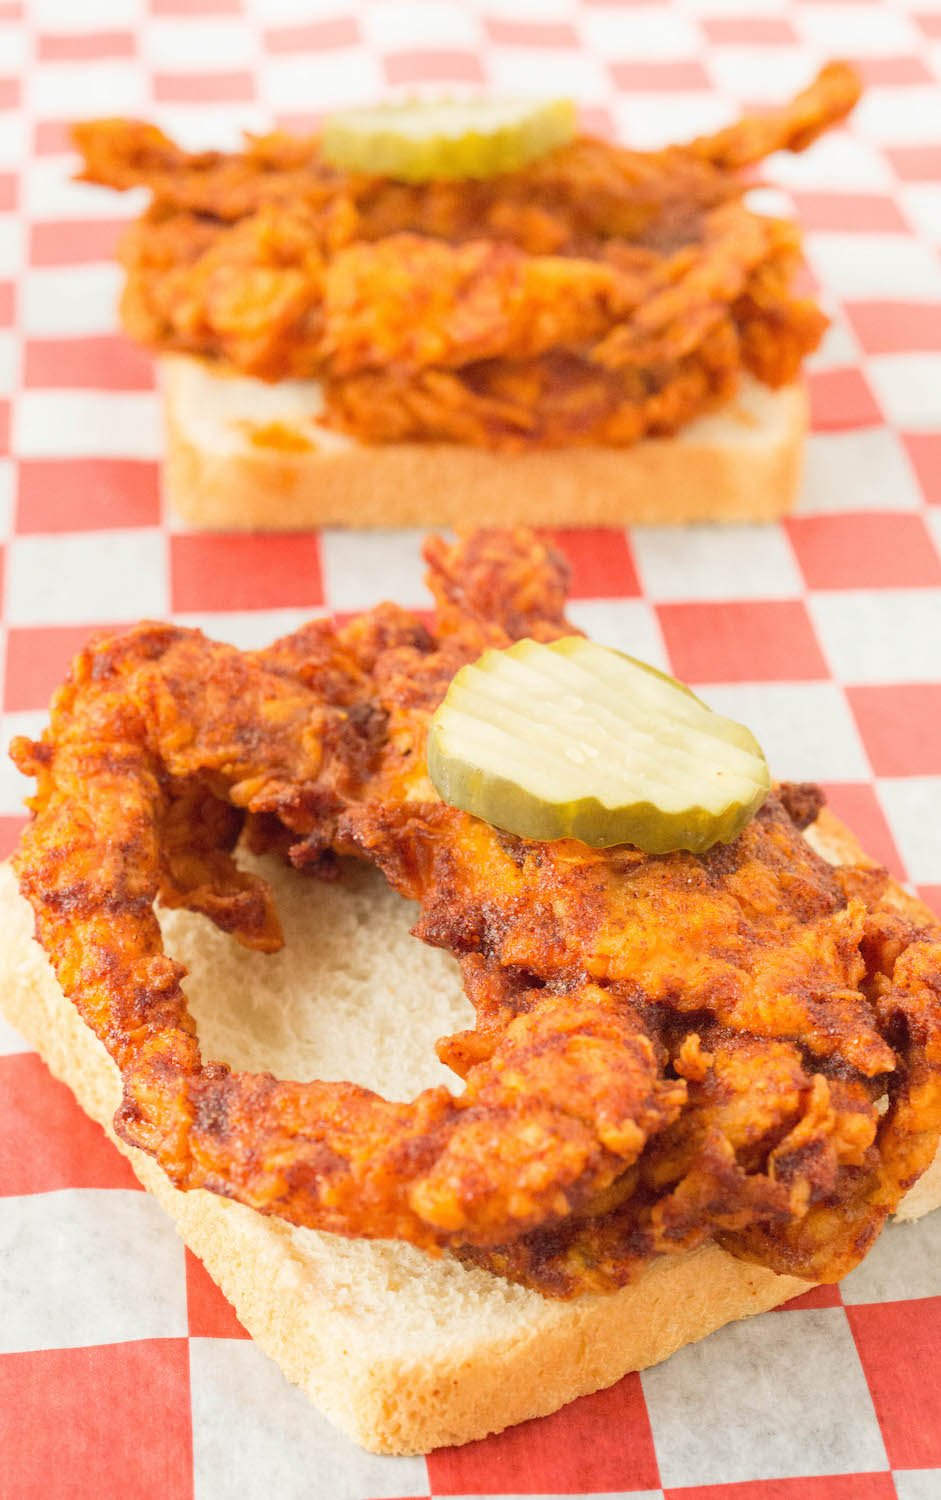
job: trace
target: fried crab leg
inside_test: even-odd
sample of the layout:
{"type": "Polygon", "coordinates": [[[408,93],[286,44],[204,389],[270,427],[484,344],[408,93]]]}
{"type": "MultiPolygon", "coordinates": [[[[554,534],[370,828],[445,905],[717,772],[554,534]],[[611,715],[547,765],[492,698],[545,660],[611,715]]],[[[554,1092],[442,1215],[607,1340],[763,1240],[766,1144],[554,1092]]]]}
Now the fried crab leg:
{"type": "Polygon", "coordinates": [[[320,620],[263,652],[241,653],[192,631],[148,623],[87,646],[53,703],[50,728],[39,742],[16,741],[14,759],[39,784],[15,867],[62,987],[111,1054],[124,1079],[117,1133],[156,1158],[178,1188],[207,1188],[294,1223],[350,1235],[403,1238],[431,1250],[449,1248],[556,1295],[626,1281],[649,1256],[719,1237],[735,1251],[808,1276],[843,1274],[931,1158],[941,1125],[941,950],[936,935],[882,909],[878,876],[847,877],[818,860],[777,798],[734,844],[698,857],[518,841],[439,803],[423,768],[426,724],[455,670],[489,645],[564,633],[564,571],[553,552],[528,533],[479,533],[452,547],[434,539],[426,548],[439,610],[432,628],[388,605],[339,628],[320,620]],[[396,889],[422,903],[416,934],[459,957],[478,1026],[440,1044],[440,1054],[466,1082],[459,1095],[437,1087],[399,1104],[350,1083],[288,1082],[203,1059],[184,995],[182,966],[164,953],[154,902],[197,909],[248,947],[272,952],[282,939],[266,883],[237,867],[239,837],[321,871],[341,854],[374,861],[396,889]]]}

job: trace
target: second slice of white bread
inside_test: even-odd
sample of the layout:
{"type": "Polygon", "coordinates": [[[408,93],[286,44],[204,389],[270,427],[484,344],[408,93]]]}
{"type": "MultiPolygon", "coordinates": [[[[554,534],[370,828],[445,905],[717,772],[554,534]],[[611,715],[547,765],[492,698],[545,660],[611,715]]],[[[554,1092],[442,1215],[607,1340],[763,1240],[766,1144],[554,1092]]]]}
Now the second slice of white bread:
{"type": "Polygon", "coordinates": [[[674,437],[647,439],[632,447],[576,447],[520,452],[495,452],[460,444],[414,442],[367,445],[322,426],[322,391],[315,381],[265,384],[188,356],[168,355],[159,360],[167,433],[163,483],[170,507],[192,527],[213,530],[290,530],[324,526],[378,527],[524,524],[557,527],[770,520],[791,510],[798,491],[807,415],[806,394],[799,383],[774,390],[746,376],[735,399],[716,412],[696,419],[674,437]]]}
{"type": "MultiPolygon", "coordinates": [[[[233,1304],[249,1332],[328,1417],[362,1445],[380,1453],[413,1453],[474,1439],[557,1407],[659,1360],[732,1320],[766,1310],[806,1289],[806,1283],[736,1260],[714,1246],[655,1262],[637,1284],[610,1295],[555,1302],[448,1257],[436,1260],[403,1243],[358,1241],[296,1228],[205,1192],[179,1193],[149,1157],[117,1141],[145,1187],[157,1197],[233,1304]]],[[[415,909],[388,890],[374,871],[354,867],[336,884],[318,883],[266,861],[288,942],[274,957],[248,953],[196,915],[181,911],[162,914],[168,949],[189,966],[187,989],[207,1057],[288,1077],[356,1080],[401,1100],[434,1082],[456,1082],[434,1057],[435,1038],[466,1025],[471,1015],[453,960],[408,935],[415,909]]],[[[33,919],[8,866],[0,867],[0,1007],[107,1132],[120,1094],[119,1076],[105,1051],[62,994],[43,952],[31,937],[33,919]]],[[[825,813],[810,837],[833,860],[859,858],[858,844],[825,813]]],[[[906,1199],[905,1216],[916,1217],[941,1203],[941,1160],[906,1199]]],[[[897,886],[893,899],[914,904],[897,886]]]]}

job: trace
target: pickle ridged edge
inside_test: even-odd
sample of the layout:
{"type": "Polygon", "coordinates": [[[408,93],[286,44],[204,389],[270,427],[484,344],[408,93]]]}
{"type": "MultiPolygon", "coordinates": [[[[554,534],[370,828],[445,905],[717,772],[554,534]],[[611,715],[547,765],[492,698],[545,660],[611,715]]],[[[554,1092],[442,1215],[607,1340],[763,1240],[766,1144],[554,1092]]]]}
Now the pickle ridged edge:
{"type": "Polygon", "coordinates": [[[715,713],[683,685],[648,664],[575,636],[546,645],[525,639],[504,651],[492,649],[457,673],[430,726],[427,755],[430,780],[444,801],[508,832],[537,842],[573,838],[595,848],[629,844],[655,856],[681,850],[700,854],[716,843],[730,843],[754,816],[770,790],[770,775],[758,742],[744,726],[715,713]],[[553,679],[562,658],[578,668],[578,677],[553,679]],[[633,684],[635,723],[625,716],[625,685],[633,684]],[[712,753],[702,760],[702,798],[694,795],[702,746],[712,753]],[[521,695],[527,683],[535,685],[528,719],[521,695]],[[579,718],[573,707],[589,711],[582,731],[571,727],[579,718]],[[575,685],[584,697],[565,696],[564,688],[575,685]],[[595,673],[596,702],[590,702],[591,670],[595,673]],[[558,795],[544,792],[557,776],[558,795]],[[631,736],[642,740],[639,761],[631,736]],[[664,795],[656,801],[658,783],[664,795]],[[613,746],[608,765],[603,758],[613,746]]]}

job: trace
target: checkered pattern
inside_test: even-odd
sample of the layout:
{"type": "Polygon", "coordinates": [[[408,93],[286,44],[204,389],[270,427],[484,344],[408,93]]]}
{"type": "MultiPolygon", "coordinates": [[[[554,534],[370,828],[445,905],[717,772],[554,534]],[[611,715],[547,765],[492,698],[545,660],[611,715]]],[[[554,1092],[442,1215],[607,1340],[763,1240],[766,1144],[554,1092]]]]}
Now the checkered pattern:
{"type": "MultiPolygon", "coordinates": [[[[806,228],[810,276],[835,321],[810,371],[814,427],[800,512],[781,527],[561,534],[574,569],[574,618],[598,637],[668,667],[758,732],[780,776],[822,778],[835,808],[888,866],[941,906],[941,12],[940,0],[675,0],[506,0],[351,3],[323,0],[0,0],[0,455],[2,735],[34,730],[72,652],[91,628],[171,613],[241,645],[258,644],[322,607],[354,611],[384,595],[423,605],[417,534],[239,538],[187,536],[160,512],[156,466],[161,438],[150,362],[116,331],[114,243],[137,201],[71,183],[65,123],[76,115],[129,112],[152,116],[193,144],[232,143],[240,126],[308,125],[330,107],[384,94],[469,86],[574,95],[591,127],[646,146],[723,124],[739,105],[772,102],[801,84],[825,55],[854,56],[871,85],[851,127],[770,168],[759,201],[798,215],[806,228]]],[[[820,1289],[778,1314],[729,1328],[653,1370],[499,1438],[418,1461],[366,1457],[337,1435],[246,1338],[230,1308],[98,1131],[12,1032],[0,1026],[0,1494],[5,1497],[338,1497],[617,1495],[642,1500],[936,1500],[941,1494],[941,1217],[889,1233],[840,1289],[820,1289]]],[[[22,782],[0,765],[0,835],[5,853],[21,825],[22,782]]]]}

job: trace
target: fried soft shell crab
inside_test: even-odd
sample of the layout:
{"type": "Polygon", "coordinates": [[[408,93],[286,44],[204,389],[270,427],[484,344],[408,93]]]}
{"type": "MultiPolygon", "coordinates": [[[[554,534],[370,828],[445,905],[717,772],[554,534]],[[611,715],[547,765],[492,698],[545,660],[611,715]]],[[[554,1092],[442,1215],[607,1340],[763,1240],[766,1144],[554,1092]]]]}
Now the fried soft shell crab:
{"type": "Polygon", "coordinates": [[[736,841],[699,855],[520,840],[441,802],[428,780],[424,752],[428,723],[456,670],[489,647],[573,633],[564,616],[566,568],[533,534],[517,530],[425,544],[436,611],[431,625],[388,603],[341,625],[319,619],[262,651],[244,653],[190,630],[152,623],[96,638],[77,658],[40,741],[16,740],[13,758],[38,784],[15,868],[61,985],[119,1067],[125,1088],[114,1127],[123,1139],[155,1157],[179,1189],[205,1188],[296,1224],[346,1235],[404,1239],[435,1253],[446,1250],[555,1297],[616,1288],[653,1258],[714,1240],[734,1254],[810,1280],[836,1280],[861,1258],[902,1196],[933,1158],[941,1129],[941,940],[884,901],[884,871],[826,864],[800,833],[820,807],[813,789],[780,787],[736,841]],[[421,909],[415,935],[454,954],[478,1017],[475,1029],[441,1040],[438,1054],[465,1082],[457,1096],[439,1087],[397,1104],[354,1084],[284,1081],[204,1060],[184,996],[182,966],[164,952],[153,903],[195,909],[247,947],[272,952],[282,937],[266,883],[237,865],[239,841],[327,879],[349,858],[369,861],[421,909]]]}

